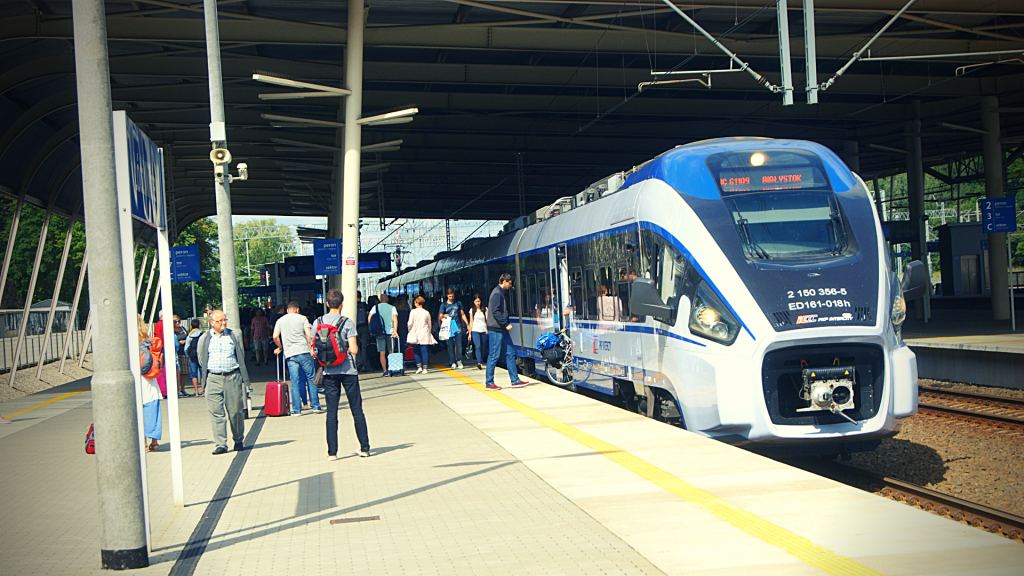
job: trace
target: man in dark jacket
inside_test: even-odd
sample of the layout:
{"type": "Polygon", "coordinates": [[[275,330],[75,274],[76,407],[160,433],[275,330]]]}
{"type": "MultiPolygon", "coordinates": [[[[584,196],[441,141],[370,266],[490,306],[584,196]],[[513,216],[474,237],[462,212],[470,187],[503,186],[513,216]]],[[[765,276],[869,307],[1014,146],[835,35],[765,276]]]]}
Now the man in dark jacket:
{"type": "Polygon", "coordinates": [[[488,300],[488,310],[487,321],[489,348],[486,372],[486,390],[501,390],[494,382],[494,372],[499,356],[504,352],[508,372],[511,382],[510,387],[515,388],[527,386],[518,376],[516,369],[516,353],[511,334],[512,326],[509,319],[507,300],[507,294],[512,285],[512,278],[510,274],[504,273],[500,276],[498,286],[493,289],[488,300]]]}

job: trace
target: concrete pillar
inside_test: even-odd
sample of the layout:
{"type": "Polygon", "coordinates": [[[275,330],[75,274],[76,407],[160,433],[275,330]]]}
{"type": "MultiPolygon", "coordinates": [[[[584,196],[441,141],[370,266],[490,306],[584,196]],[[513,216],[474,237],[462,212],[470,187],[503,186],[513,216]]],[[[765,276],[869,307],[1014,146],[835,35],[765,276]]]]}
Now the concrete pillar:
{"type": "MultiPolygon", "coordinates": [[[[1004,196],[1004,180],[1005,176],[1004,159],[1000,138],[1000,127],[997,96],[982,96],[981,101],[981,109],[982,129],[986,131],[982,138],[986,198],[1000,198],[1004,196]]],[[[1006,233],[993,233],[988,235],[992,312],[994,320],[1005,320],[1010,318],[1010,308],[1007,272],[1008,260],[1006,242],[1006,233]]]]}
{"type": "MultiPolygon", "coordinates": [[[[911,105],[912,117],[906,124],[907,164],[909,219],[914,223],[917,241],[911,243],[911,253],[913,259],[927,262],[927,239],[925,227],[924,178],[921,138],[920,100],[914,100],[911,105]]],[[[928,271],[929,289],[925,293],[925,297],[916,301],[915,308],[918,318],[927,320],[930,307],[930,284],[931,270],[928,271]]]]}
{"type": "Polygon", "coordinates": [[[859,143],[855,140],[843,140],[843,160],[852,171],[856,173],[860,173],[859,158],[859,143]]]}
{"type": "Polygon", "coordinates": [[[93,357],[94,372],[91,379],[96,447],[96,462],[100,527],[101,564],[104,569],[134,569],[148,566],[147,542],[142,499],[142,484],[135,399],[135,384],[130,365],[124,282],[115,169],[111,99],[104,3],[91,0],[72,0],[73,27],[86,237],[91,254],[88,272],[92,319],[104,343],[104,352],[93,357]]]}
{"type": "Polygon", "coordinates": [[[343,205],[341,225],[342,251],[342,268],[341,289],[344,295],[343,315],[354,319],[356,312],[357,297],[359,199],[361,148],[361,127],[357,122],[362,112],[362,84],[364,9],[362,0],[348,0],[348,32],[345,67],[346,87],[352,92],[346,99],[345,106],[343,190],[343,205]]]}

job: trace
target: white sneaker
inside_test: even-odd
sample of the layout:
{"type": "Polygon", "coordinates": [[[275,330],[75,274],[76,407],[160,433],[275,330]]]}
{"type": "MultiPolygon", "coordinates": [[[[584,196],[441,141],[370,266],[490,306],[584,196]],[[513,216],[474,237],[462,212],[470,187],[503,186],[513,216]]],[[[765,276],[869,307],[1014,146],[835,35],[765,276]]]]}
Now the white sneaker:
{"type": "Polygon", "coordinates": [[[336,461],[339,459],[338,456],[334,455],[328,455],[327,457],[327,461],[336,461]]]}
{"type": "Polygon", "coordinates": [[[464,367],[462,362],[458,362],[458,366],[457,364],[458,369],[463,369],[464,367]]]}
{"type": "Polygon", "coordinates": [[[416,373],[417,374],[421,374],[423,373],[423,369],[422,367],[418,367],[416,373]]]}
{"type": "Polygon", "coordinates": [[[422,370],[422,374],[427,374],[427,372],[428,372],[426,367],[423,367],[422,370]]]}
{"type": "Polygon", "coordinates": [[[458,366],[454,363],[452,364],[451,364],[450,368],[452,369],[456,369],[457,367],[458,366]]]}

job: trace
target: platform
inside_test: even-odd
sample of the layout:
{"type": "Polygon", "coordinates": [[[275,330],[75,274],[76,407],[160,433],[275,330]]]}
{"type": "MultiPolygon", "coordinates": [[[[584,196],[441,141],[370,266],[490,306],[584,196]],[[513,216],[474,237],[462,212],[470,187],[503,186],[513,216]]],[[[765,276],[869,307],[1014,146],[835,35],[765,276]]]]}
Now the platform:
{"type": "Polygon", "coordinates": [[[1018,331],[1012,331],[1010,321],[993,322],[989,310],[977,311],[935,311],[929,323],[909,319],[903,328],[903,338],[917,356],[919,377],[1019,389],[1024,389],[1024,379],[1019,375],[1024,374],[1024,320],[1019,313],[1018,331]]]}
{"type": "MultiPolygon", "coordinates": [[[[152,506],[152,566],[138,574],[582,574],[1020,574],[1024,563],[1024,545],[890,501],[543,383],[495,393],[481,390],[483,372],[470,367],[459,372],[436,370],[425,376],[361,378],[373,456],[326,461],[323,415],[248,419],[245,451],[214,457],[204,399],[180,400],[186,508],[171,505],[168,447],[147,455],[152,506]]],[[[0,406],[0,414],[13,415],[14,423],[0,427],[3,503],[0,509],[0,574],[100,574],[94,458],[84,453],[83,439],[91,419],[90,393],[81,381],[0,406]]],[[[343,403],[339,438],[342,457],[357,450],[351,423],[343,403]]],[[[270,368],[255,368],[255,377],[267,380],[270,368]]],[[[499,370],[498,384],[509,382],[499,370]]]]}

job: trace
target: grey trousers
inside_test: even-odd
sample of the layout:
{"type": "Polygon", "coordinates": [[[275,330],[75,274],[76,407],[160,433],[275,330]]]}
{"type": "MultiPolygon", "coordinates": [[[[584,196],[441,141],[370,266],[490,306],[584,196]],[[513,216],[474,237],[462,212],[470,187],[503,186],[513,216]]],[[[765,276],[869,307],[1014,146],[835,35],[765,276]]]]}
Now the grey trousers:
{"type": "Polygon", "coordinates": [[[227,448],[227,425],[230,425],[233,439],[235,443],[243,443],[244,433],[244,421],[243,412],[244,404],[241,374],[237,371],[227,375],[209,373],[204,391],[208,410],[210,416],[214,439],[216,446],[227,448]]]}

